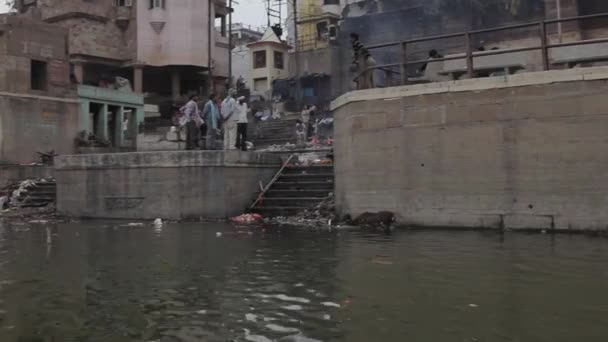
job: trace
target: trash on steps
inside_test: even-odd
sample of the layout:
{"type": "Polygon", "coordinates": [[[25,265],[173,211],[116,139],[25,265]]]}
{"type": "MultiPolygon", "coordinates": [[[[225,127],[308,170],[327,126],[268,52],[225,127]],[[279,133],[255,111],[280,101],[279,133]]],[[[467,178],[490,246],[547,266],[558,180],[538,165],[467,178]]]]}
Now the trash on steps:
{"type": "Polygon", "coordinates": [[[252,224],[261,223],[263,220],[263,216],[259,214],[255,213],[251,214],[243,214],[232,218],[231,221],[235,223],[248,224],[252,224]]]}

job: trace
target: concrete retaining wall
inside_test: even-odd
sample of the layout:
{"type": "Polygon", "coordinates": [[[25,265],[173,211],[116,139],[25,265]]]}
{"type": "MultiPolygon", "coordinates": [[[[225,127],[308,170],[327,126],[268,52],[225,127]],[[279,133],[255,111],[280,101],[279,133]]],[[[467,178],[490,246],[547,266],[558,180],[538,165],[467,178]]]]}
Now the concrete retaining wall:
{"type": "Polygon", "coordinates": [[[78,134],[79,126],[78,103],[76,99],[65,99],[25,94],[0,93],[0,160],[11,163],[31,163],[40,160],[36,152],[46,152],[53,150],[58,154],[70,154],[76,150],[74,141],[78,134]]]}
{"type": "Polygon", "coordinates": [[[253,201],[254,192],[259,188],[258,181],[268,182],[280,167],[280,158],[275,155],[235,151],[226,152],[218,151],[176,151],[174,152],[156,152],[63,156],[55,158],[58,199],[57,207],[60,213],[83,218],[148,219],[160,218],[166,219],[209,218],[225,218],[242,213],[253,201]]]}
{"type": "Polygon", "coordinates": [[[603,230],[608,227],[608,86],[608,69],[604,68],[583,69],[524,74],[504,77],[362,91],[347,94],[333,103],[335,114],[336,197],[338,210],[343,214],[356,215],[365,211],[389,210],[395,212],[401,224],[429,226],[566,229],[580,230],[584,229],[603,230]]]}

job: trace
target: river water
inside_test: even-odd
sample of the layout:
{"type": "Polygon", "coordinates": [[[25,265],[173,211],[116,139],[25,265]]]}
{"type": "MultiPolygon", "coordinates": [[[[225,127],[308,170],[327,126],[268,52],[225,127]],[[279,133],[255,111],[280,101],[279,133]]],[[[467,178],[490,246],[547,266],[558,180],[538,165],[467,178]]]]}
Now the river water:
{"type": "Polygon", "coordinates": [[[608,341],[608,239],[581,236],[450,231],[396,231],[391,235],[357,232],[321,232],[282,230],[269,231],[238,229],[226,224],[170,224],[157,229],[150,226],[124,227],[118,222],[49,225],[32,224],[26,225],[4,224],[0,226],[0,342],[40,342],[205,341],[387,341],[608,341]]]}

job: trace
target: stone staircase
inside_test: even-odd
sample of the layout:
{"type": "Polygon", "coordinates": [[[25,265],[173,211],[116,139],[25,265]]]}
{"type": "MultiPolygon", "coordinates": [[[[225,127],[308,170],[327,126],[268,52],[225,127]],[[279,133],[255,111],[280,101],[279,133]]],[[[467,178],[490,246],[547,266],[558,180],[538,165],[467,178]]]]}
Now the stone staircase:
{"type": "Polygon", "coordinates": [[[289,114],[279,119],[270,119],[266,121],[261,121],[249,126],[248,135],[250,142],[251,140],[256,148],[261,148],[276,145],[284,145],[288,143],[296,144],[295,130],[296,120],[300,117],[295,114],[289,114]]]}
{"type": "Polygon", "coordinates": [[[334,170],[333,165],[315,165],[311,166],[286,166],[275,181],[261,199],[251,210],[268,217],[285,216],[293,215],[316,206],[328,197],[334,190],[334,170]]]}
{"type": "MultiPolygon", "coordinates": [[[[56,184],[55,180],[35,180],[32,186],[28,186],[26,190],[17,197],[17,206],[22,207],[44,207],[56,201],[56,184]]],[[[11,192],[18,188],[18,186],[11,189],[11,192]]]]}

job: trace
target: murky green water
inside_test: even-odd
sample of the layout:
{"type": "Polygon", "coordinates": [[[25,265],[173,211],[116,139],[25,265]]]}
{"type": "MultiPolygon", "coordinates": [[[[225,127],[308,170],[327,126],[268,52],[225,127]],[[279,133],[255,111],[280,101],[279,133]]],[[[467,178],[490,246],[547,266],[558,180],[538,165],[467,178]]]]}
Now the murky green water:
{"type": "Polygon", "coordinates": [[[44,225],[4,225],[0,227],[0,342],[23,341],[104,341],[366,341],[608,341],[608,240],[578,236],[563,236],[432,231],[396,232],[391,236],[350,232],[239,232],[230,226],[221,224],[198,224],[166,225],[160,231],[150,227],[116,227],[116,223],[88,223],[50,226],[50,242],[44,225]]]}

